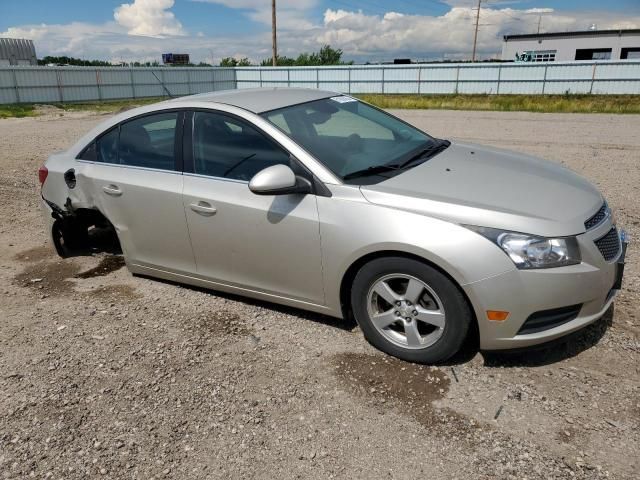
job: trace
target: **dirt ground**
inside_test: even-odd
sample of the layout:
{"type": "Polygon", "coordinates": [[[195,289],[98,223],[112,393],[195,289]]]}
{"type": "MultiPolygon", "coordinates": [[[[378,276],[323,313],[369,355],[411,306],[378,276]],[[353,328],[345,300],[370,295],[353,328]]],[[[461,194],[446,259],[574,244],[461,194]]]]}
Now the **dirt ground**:
{"type": "MultiPolygon", "coordinates": [[[[437,368],[412,365],[392,359],[368,346],[356,326],[314,314],[130,275],[120,259],[103,255],[60,260],[46,242],[38,205],[36,171],[49,153],[67,146],[105,117],[88,113],[48,114],[35,118],[0,120],[0,417],[0,473],[3,478],[286,478],[418,478],[461,479],[638,478],[640,329],[638,245],[630,245],[624,289],[604,319],[552,348],[513,355],[480,354],[471,347],[452,363],[437,368]]],[[[593,181],[607,196],[620,224],[636,239],[640,233],[640,116],[579,115],[432,111],[401,111],[395,113],[438,136],[516,149],[562,163],[593,181]]]]}

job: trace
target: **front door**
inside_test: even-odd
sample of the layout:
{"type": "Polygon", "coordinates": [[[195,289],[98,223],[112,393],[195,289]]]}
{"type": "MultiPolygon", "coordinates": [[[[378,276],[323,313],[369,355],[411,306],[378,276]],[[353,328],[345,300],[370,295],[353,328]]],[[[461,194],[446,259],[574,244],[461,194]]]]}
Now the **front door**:
{"type": "Polygon", "coordinates": [[[207,279],[272,295],[288,297],[317,304],[324,304],[317,202],[314,195],[299,195],[261,196],[253,194],[248,187],[248,182],[255,173],[271,165],[292,163],[289,154],[258,130],[243,120],[222,113],[197,111],[187,120],[190,124],[184,132],[192,138],[191,166],[192,173],[184,173],[184,205],[198,274],[207,279]]]}

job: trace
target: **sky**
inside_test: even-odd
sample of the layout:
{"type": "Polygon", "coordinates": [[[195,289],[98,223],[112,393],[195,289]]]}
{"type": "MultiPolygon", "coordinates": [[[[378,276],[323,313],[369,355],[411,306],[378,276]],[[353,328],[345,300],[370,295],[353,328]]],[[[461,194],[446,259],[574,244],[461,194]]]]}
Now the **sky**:
{"type": "MultiPolygon", "coordinates": [[[[249,58],[255,63],[271,56],[271,0],[0,0],[0,37],[25,38],[34,40],[38,56],[61,55],[118,62],[159,60],[162,53],[190,53],[192,61],[218,64],[223,57],[249,58]]],[[[415,60],[462,59],[471,57],[477,0],[277,0],[278,28],[278,49],[280,55],[296,56],[303,51],[317,51],[324,43],[343,50],[345,60],[353,60],[357,63],[388,61],[398,58],[411,58],[415,60]]],[[[506,34],[535,33],[540,25],[540,32],[583,30],[596,23],[598,29],[623,28],[640,28],[640,0],[482,0],[477,48],[481,58],[497,57],[501,49],[502,36],[506,34]]]]}

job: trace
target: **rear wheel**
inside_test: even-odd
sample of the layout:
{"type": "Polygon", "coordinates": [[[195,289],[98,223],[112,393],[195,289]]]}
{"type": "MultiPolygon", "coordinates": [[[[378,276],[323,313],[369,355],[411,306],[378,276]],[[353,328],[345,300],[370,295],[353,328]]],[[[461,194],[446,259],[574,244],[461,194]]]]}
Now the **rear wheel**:
{"type": "Polygon", "coordinates": [[[374,260],[362,267],[354,279],[351,294],[351,303],[354,315],[368,341],[378,349],[404,360],[420,363],[435,363],[445,361],[459,350],[466,336],[472,317],[470,310],[465,299],[454,283],[445,275],[433,267],[416,260],[400,257],[387,257],[374,260]]]}
{"type": "Polygon", "coordinates": [[[66,219],[55,221],[52,233],[54,245],[59,255],[64,258],[70,257],[87,245],[88,241],[88,237],[87,226],[66,219]]]}

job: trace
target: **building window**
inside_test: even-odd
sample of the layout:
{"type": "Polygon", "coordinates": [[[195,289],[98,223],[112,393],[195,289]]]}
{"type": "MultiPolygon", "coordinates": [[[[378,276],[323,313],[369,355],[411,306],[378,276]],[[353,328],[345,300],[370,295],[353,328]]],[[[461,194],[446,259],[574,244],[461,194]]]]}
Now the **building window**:
{"type": "Polygon", "coordinates": [[[546,62],[555,61],[556,51],[557,50],[549,50],[545,51],[536,51],[531,53],[533,53],[532,57],[533,57],[532,61],[537,62],[546,62]]]}
{"type": "Polygon", "coordinates": [[[640,47],[633,47],[629,48],[622,48],[621,51],[621,59],[640,59],[640,47]]]}
{"type": "Polygon", "coordinates": [[[548,62],[555,61],[556,54],[557,50],[543,50],[539,51],[527,51],[520,54],[516,54],[517,61],[530,62],[548,62]]]}
{"type": "Polygon", "coordinates": [[[607,60],[611,59],[612,48],[603,48],[599,49],[576,49],[575,60],[607,60]]]}

